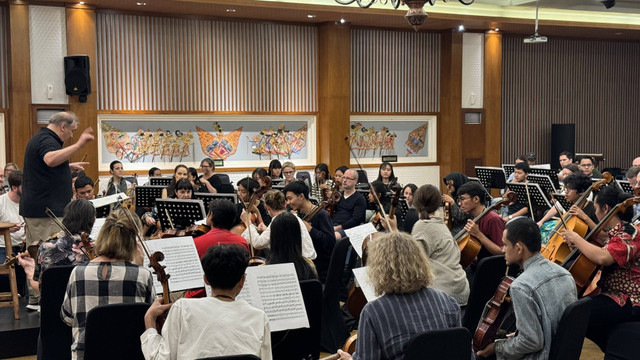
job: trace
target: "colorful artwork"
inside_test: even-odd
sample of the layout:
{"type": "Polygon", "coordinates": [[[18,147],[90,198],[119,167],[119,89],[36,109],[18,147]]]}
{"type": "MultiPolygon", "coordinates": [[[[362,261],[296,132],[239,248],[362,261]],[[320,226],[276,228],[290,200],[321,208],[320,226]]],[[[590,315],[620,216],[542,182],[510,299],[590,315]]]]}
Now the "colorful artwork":
{"type": "Polygon", "coordinates": [[[103,121],[102,126],[102,131],[107,151],[115,155],[118,160],[127,159],[131,164],[140,161],[144,162],[148,156],[151,157],[151,162],[156,161],[156,157],[160,158],[157,160],[172,162],[177,158],[180,162],[184,157],[188,157],[192,154],[190,148],[193,143],[193,135],[191,130],[185,134],[178,130],[173,131],[158,129],[154,131],[138,129],[136,133],[131,136],[127,133],[103,121]]]}
{"type": "Polygon", "coordinates": [[[237,128],[237,129],[225,134],[218,122],[213,122],[214,134],[208,132],[200,127],[196,126],[202,150],[208,156],[214,159],[221,159],[225,160],[237,152],[239,140],[242,132],[242,127],[237,128]]]}
{"type": "Polygon", "coordinates": [[[281,123],[276,131],[271,126],[269,129],[263,128],[259,134],[253,136],[248,140],[252,143],[251,152],[260,156],[266,156],[268,159],[284,157],[291,159],[292,154],[298,154],[306,146],[307,124],[297,130],[292,132],[286,129],[284,124],[281,123]]]}
{"type": "Polygon", "coordinates": [[[397,136],[395,132],[391,132],[386,126],[381,126],[377,132],[374,127],[366,128],[359,122],[351,125],[350,138],[350,145],[352,149],[357,151],[359,157],[366,157],[371,150],[371,156],[372,158],[376,156],[376,151],[378,151],[378,156],[390,154],[394,154],[394,147],[395,139],[397,136]]]}
{"type": "Polygon", "coordinates": [[[408,135],[408,139],[405,143],[408,153],[414,155],[418,153],[425,145],[426,136],[428,127],[428,123],[424,123],[424,124],[410,132],[408,135]]]}

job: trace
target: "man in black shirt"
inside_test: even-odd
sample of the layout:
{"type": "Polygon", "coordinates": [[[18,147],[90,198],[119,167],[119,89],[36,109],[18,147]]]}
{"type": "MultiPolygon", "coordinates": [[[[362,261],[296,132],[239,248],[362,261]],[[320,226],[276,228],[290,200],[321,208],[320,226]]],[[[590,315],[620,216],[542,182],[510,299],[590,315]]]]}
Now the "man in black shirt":
{"type": "MultiPolygon", "coordinates": [[[[94,140],[93,129],[89,127],[83,131],[76,143],[63,148],[63,143],[73,137],[73,133],[78,127],[78,121],[76,115],[70,112],[60,112],[51,116],[48,126],[43,128],[28,142],[25,152],[23,178],[23,193],[20,203],[20,215],[24,218],[26,225],[27,245],[33,245],[45,240],[59,229],[51,219],[45,213],[46,208],[51,209],[56,216],[62,217],[64,208],[71,200],[73,194],[72,190],[71,171],[84,170],[83,166],[89,162],[68,163],[70,158],[90,141],[94,140]]],[[[29,306],[37,309],[38,300],[36,293],[30,288],[29,306]]]]}
{"type": "Polygon", "coordinates": [[[333,215],[333,222],[336,239],[340,239],[345,236],[344,230],[357,226],[364,223],[367,204],[365,197],[360,193],[356,192],[355,186],[358,180],[358,173],[352,169],[346,170],[342,179],[344,192],[342,198],[335,207],[335,212],[333,215]]]}

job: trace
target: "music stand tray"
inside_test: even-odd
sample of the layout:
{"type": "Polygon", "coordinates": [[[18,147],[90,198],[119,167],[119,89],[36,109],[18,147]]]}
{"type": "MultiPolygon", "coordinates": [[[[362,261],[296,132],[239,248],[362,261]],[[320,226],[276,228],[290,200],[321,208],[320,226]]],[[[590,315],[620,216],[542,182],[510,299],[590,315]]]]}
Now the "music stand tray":
{"type": "Polygon", "coordinates": [[[176,229],[183,229],[201,220],[206,218],[206,214],[203,201],[190,199],[185,200],[175,199],[156,199],[156,205],[158,209],[158,219],[163,230],[171,228],[171,223],[167,215],[167,211],[176,229]]]}
{"type": "Polygon", "coordinates": [[[616,180],[616,182],[621,189],[626,193],[630,193],[633,194],[633,189],[630,184],[629,181],[620,180],[616,180]]]}
{"type": "Polygon", "coordinates": [[[557,193],[553,193],[554,198],[558,201],[558,203],[562,206],[563,210],[568,211],[571,207],[573,204],[568,201],[567,202],[566,196],[565,194],[557,193]]]}
{"type": "Polygon", "coordinates": [[[202,200],[204,205],[204,209],[208,211],[210,202],[214,199],[227,199],[231,201],[235,205],[238,201],[237,194],[233,194],[209,193],[203,193],[197,192],[193,194],[193,198],[196,199],[202,200]]]}
{"type": "Polygon", "coordinates": [[[540,185],[543,190],[547,193],[549,192],[554,193],[558,190],[557,189],[554,185],[551,179],[548,175],[529,174],[527,178],[530,183],[536,183],[540,185]]]}
{"type": "Polygon", "coordinates": [[[143,186],[135,186],[135,203],[136,207],[150,208],[155,205],[157,199],[162,197],[162,190],[166,188],[165,186],[155,185],[147,185],[143,186]]]}
{"type": "Polygon", "coordinates": [[[485,167],[475,166],[476,176],[482,184],[486,189],[501,189],[505,188],[506,184],[506,177],[505,170],[500,167],[485,167]]]}
{"type": "Polygon", "coordinates": [[[541,208],[548,209],[552,207],[549,201],[545,195],[539,184],[535,183],[520,183],[510,182],[506,184],[510,190],[517,194],[518,198],[518,202],[524,204],[528,207],[529,202],[527,194],[527,186],[528,188],[528,192],[532,203],[531,206],[534,208],[541,208]]]}
{"type": "Polygon", "coordinates": [[[515,164],[502,164],[502,168],[503,168],[507,177],[511,175],[514,172],[515,168],[515,164]]]}
{"type": "Polygon", "coordinates": [[[107,217],[116,204],[119,204],[120,202],[130,198],[124,193],[120,193],[89,200],[94,206],[96,210],[96,218],[103,218],[107,217]]]}
{"type": "Polygon", "coordinates": [[[549,176],[556,190],[560,188],[559,180],[558,179],[556,170],[549,169],[535,168],[530,168],[530,175],[538,175],[549,176]]]}
{"type": "Polygon", "coordinates": [[[172,177],[150,177],[149,180],[150,185],[154,185],[165,186],[165,187],[170,185],[172,180],[172,177]]]}

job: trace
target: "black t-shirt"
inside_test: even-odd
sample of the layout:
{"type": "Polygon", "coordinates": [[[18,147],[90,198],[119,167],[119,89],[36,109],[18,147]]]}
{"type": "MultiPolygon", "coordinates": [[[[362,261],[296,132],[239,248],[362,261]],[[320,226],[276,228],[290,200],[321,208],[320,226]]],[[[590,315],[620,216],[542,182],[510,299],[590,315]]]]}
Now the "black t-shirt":
{"type": "Polygon", "coordinates": [[[595,212],[595,207],[593,203],[594,202],[588,201],[586,206],[582,209],[585,214],[596,224],[600,223],[599,222],[595,212]]]}
{"type": "Polygon", "coordinates": [[[63,216],[64,207],[72,200],[72,180],[68,160],[55,167],[49,167],[44,161],[44,156],[49,152],[62,149],[63,142],[56,133],[44,126],[34,137],[29,140],[25,152],[23,175],[23,191],[20,202],[20,215],[29,218],[39,218],[46,217],[45,208],[50,208],[56,216],[63,216]]]}

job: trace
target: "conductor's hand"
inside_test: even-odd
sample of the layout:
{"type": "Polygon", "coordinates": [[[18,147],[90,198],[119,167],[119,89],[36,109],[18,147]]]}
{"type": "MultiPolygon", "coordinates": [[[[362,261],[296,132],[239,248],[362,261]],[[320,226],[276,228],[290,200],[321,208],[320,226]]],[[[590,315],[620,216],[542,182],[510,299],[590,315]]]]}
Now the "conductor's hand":
{"type": "Polygon", "coordinates": [[[88,162],[73,162],[75,163],[70,163],[69,166],[72,171],[85,171],[84,166],[85,166],[91,163],[88,162]]]}
{"type": "Polygon", "coordinates": [[[81,147],[85,145],[90,141],[94,141],[93,130],[90,126],[83,131],[78,140],[77,143],[81,147]]]}

